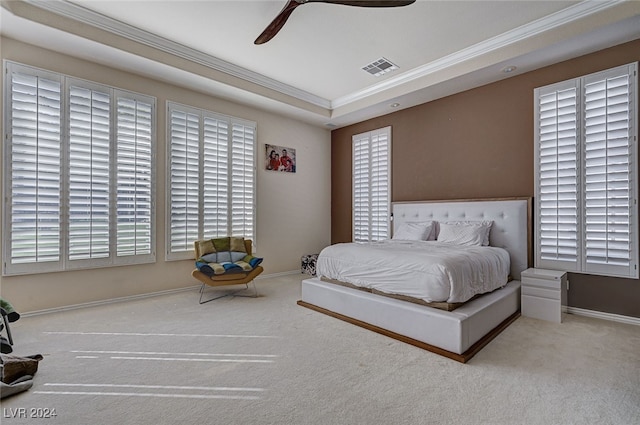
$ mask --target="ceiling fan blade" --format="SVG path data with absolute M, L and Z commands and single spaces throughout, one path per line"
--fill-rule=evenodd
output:
M 406 6 L 412 4 L 417 0 L 308 0 L 304 3 L 326 3 L 343 5 L 365 7 L 397 7 Z
M 290 0 L 276 17 L 258 37 L 253 43 L 257 45 L 263 44 L 270 40 L 280 31 L 295 8 L 307 3 L 324 3 L 364 7 L 391 7 L 406 6 L 415 2 L 417 0 Z
M 304 3 L 293 0 L 289 0 L 289 2 L 285 6 L 275 18 L 257 38 L 253 43 L 257 45 L 265 43 L 273 38 L 281 29 L 284 25 L 291 14 L 295 9 L 297 7 Z

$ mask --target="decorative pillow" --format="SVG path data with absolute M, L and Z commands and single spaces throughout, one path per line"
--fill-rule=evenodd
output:
M 485 233 L 482 242 L 482 246 L 489 246 L 490 242 L 489 238 L 491 229 L 494 221 L 488 220 L 482 221 L 450 221 L 444 222 L 447 224 L 473 226 L 481 227 Z
M 209 263 L 201 261 L 195 261 L 196 268 L 201 272 L 210 277 L 216 274 L 220 274 L 224 273 L 224 269 L 217 263 Z
M 392 239 L 397 240 L 427 240 L 431 232 L 433 226 L 433 222 L 406 222 L 401 224 L 398 229 L 393 235 Z
M 208 263 L 217 262 L 218 262 L 218 254 L 214 252 L 215 253 L 211 253 L 204 255 L 202 255 L 199 260 L 201 260 Z
M 212 240 L 199 240 L 198 243 L 198 252 L 202 255 L 208 254 L 211 253 L 215 253 L 216 251 Z
M 233 262 L 241 260 L 247 253 L 244 238 L 240 237 L 225 237 L 208 240 L 204 240 L 198 241 L 200 255 L 206 262 L 220 262 L 229 261 Z M 223 255 L 222 259 L 218 256 L 219 254 Z
M 246 253 L 246 249 L 244 239 L 243 237 L 230 237 L 230 251 Z
M 196 262 L 196 267 L 203 273 L 209 276 L 224 274 L 247 272 L 252 270 L 262 262 L 262 258 L 255 257 L 248 255 L 243 237 L 222 237 L 198 242 L 198 247 L 202 255 Z
M 214 246 L 216 251 L 220 252 L 221 251 L 230 251 L 230 237 L 224 237 L 220 238 L 216 238 L 212 239 L 212 242 Z
M 253 268 L 254 268 L 262 263 L 263 259 L 259 257 L 255 257 L 251 255 L 247 255 L 241 260 L 247 263 Z
M 217 255 L 217 261 L 215 262 L 219 263 L 234 262 L 232 261 L 231 252 L 229 251 L 226 251 L 222 252 L 218 252 Z
M 477 246 L 482 246 L 487 232 L 485 227 L 466 224 L 462 224 L 440 223 L 440 231 L 438 235 L 437 241 L 451 243 L 460 245 Z
M 198 270 L 210 277 L 216 275 L 236 273 L 249 272 L 262 263 L 263 259 L 258 257 L 254 257 L 251 255 L 245 254 L 242 259 L 234 262 L 227 262 L 221 263 L 204 261 L 203 258 L 198 259 L 195 264 Z
M 246 252 L 240 252 L 232 251 L 230 252 L 231 262 L 235 262 L 243 260 L 244 257 L 248 255 L 247 254 Z

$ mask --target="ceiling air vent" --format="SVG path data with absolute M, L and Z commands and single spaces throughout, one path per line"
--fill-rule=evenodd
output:
M 361 68 L 365 71 L 375 76 L 379 76 L 385 73 L 398 69 L 398 66 L 394 64 L 387 59 L 383 57 Z

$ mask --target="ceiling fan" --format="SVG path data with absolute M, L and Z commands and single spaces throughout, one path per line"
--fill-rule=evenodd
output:
M 415 2 L 417 0 L 350 0 L 289 0 L 283 9 L 258 37 L 253 44 L 257 45 L 265 43 L 274 37 L 282 28 L 293 11 L 299 6 L 309 3 L 324 3 L 364 7 L 393 7 L 406 6 Z

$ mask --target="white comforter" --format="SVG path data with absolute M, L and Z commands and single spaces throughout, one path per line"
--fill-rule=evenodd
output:
M 467 301 L 475 295 L 485 293 L 501 287 L 507 283 L 510 267 L 510 260 L 508 252 L 501 248 L 482 246 L 462 246 L 433 241 L 409 241 L 388 240 L 374 243 L 344 243 L 332 245 L 322 250 L 317 261 L 317 275 L 386 293 L 404 295 L 430 302 L 445 302 L 454 303 Z

